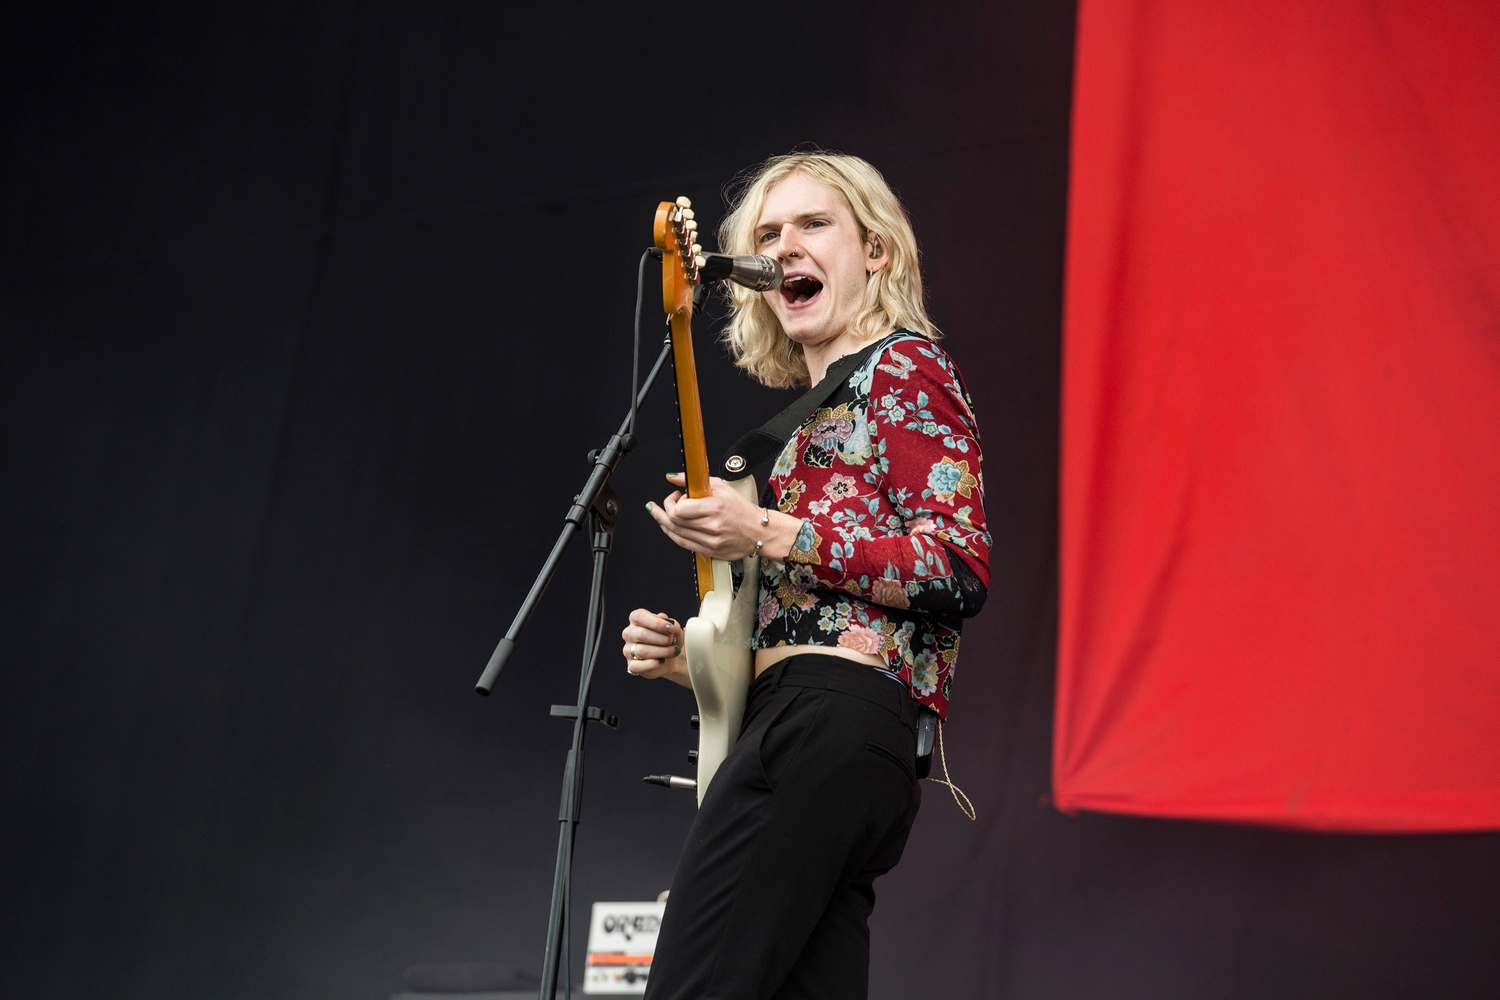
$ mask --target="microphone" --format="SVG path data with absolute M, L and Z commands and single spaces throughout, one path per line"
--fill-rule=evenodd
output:
M 728 280 L 757 292 L 769 291 L 778 287 L 783 279 L 783 270 L 775 260 L 765 255 L 731 255 L 704 253 L 699 268 L 700 278 L 705 282 Z

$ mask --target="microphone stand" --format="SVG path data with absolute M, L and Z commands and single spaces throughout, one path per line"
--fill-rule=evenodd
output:
M 605 447 L 588 453 L 594 469 L 565 516 L 565 525 L 510 626 L 492 654 L 475 688 L 478 694 L 488 696 L 516 645 L 516 640 L 550 582 L 563 552 L 587 519 L 593 552 L 593 570 L 578 692 L 575 704 L 551 706 L 551 716 L 573 719 L 572 744 L 566 756 L 558 821 L 560 825 L 539 1000 L 554 1000 L 560 963 L 563 928 L 569 900 L 574 843 L 580 816 L 584 771 L 584 744 L 586 721 L 598 721 L 617 728 L 617 717 L 588 703 L 603 627 L 605 575 L 615 525 L 622 510 L 619 498 L 607 482 L 618 464 L 636 443 L 632 428 L 633 413 L 646 398 L 671 353 L 671 337 L 669 332 L 660 354 L 633 402 L 632 409 Z

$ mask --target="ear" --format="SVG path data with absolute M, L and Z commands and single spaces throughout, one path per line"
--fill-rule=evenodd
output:
M 884 244 L 878 234 L 870 233 L 867 238 L 868 256 L 866 268 L 868 274 L 873 274 L 881 270 L 887 265 L 889 258 L 885 250 Z

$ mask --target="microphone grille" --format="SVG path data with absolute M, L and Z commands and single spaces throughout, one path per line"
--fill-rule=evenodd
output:
M 735 256 L 705 252 L 701 266 L 703 280 L 708 281 L 728 280 L 756 292 L 768 291 L 779 287 L 783 279 L 783 270 L 779 263 L 771 257 L 763 255 L 743 255 Z
M 737 259 L 737 265 L 743 260 L 743 267 L 736 267 L 734 278 L 740 284 L 759 292 L 768 291 L 779 287 L 784 277 L 783 269 L 777 261 L 767 255 L 752 255 L 747 257 Z

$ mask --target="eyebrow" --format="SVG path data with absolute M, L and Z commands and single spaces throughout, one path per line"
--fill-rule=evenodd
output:
M 800 213 L 785 221 L 797 223 L 818 217 L 833 218 L 834 212 L 827 210 L 818 210 Z M 767 221 L 757 223 L 755 231 L 780 229 L 784 222 L 779 223 Z

